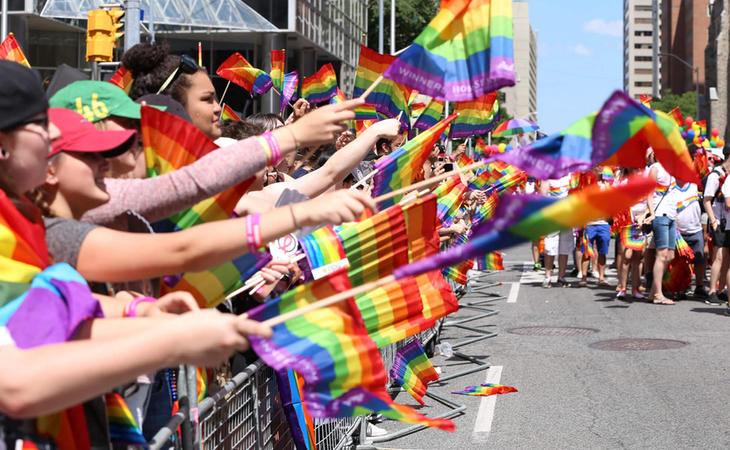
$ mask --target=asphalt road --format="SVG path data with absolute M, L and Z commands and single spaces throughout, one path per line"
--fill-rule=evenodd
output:
M 529 247 L 523 246 L 509 251 L 505 258 L 507 270 L 489 276 L 473 285 L 473 292 L 461 300 L 462 304 L 488 298 L 488 294 L 498 294 L 508 297 L 490 303 L 499 314 L 468 323 L 476 328 L 496 331 L 498 336 L 460 347 L 458 351 L 489 363 L 491 368 L 429 386 L 429 390 L 467 408 L 465 412 L 454 419 L 457 428 L 455 433 L 427 429 L 391 441 L 373 444 L 382 449 L 544 449 L 683 448 L 730 449 L 730 317 L 724 316 L 724 307 L 708 306 L 701 301 L 687 300 L 668 306 L 614 300 L 615 272 L 608 272 L 611 288 L 599 288 L 593 283 L 587 288 L 541 288 L 541 275 L 524 270 L 523 261 L 529 261 Z M 656 350 L 604 350 L 588 347 L 593 343 L 613 339 L 657 339 L 679 341 L 687 344 L 679 348 Z M 518 388 L 519 392 L 489 397 L 473 397 L 450 394 L 469 385 L 477 385 L 488 380 Z M 521 327 L 576 327 L 592 329 L 580 335 L 576 329 L 565 335 L 533 335 L 515 334 L 509 330 Z M 474 366 L 462 358 L 436 356 L 432 360 L 445 376 Z M 441 340 L 453 344 L 478 334 L 452 326 L 445 329 Z M 448 409 L 428 397 L 420 412 L 429 415 L 441 414 Z M 471 317 L 481 311 L 463 308 L 448 319 Z M 377 425 L 391 432 L 403 428 L 403 424 L 388 421 Z M 400 393 L 395 401 L 414 406 L 419 406 L 407 393 Z M 501 281 L 502 286 L 480 289 L 488 281 Z

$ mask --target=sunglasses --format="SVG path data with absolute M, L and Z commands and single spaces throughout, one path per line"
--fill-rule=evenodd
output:
M 202 68 L 189 56 L 183 54 L 181 57 L 180 63 L 177 68 L 173 71 L 160 88 L 157 92 L 157 94 L 161 94 L 170 85 L 183 73 L 191 75 L 194 74 Z

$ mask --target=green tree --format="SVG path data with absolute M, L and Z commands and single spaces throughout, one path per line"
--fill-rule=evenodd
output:
M 396 0 L 396 50 L 400 50 L 413 42 L 438 11 L 439 2 L 435 0 Z M 379 12 L 378 8 L 379 0 L 370 0 L 368 4 L 368 25 L 367 46 L 377 51 L 378 45 Z M 389 53 L 390 45 L 390 4 L 390 0 L 384 0 L 384 53 Z
M 659 111 L 668 112 L 677 107 L 678 107 L 684 118 L 690 116 L 696 119 L 697 117 L 697 113 L 696 102 L 697 100 L 695 91 L 689 91 L 680 95 L 672 93 L 671 89 L 667 89 L 664 94 L 660 99 L 653 99 L 651 102 L 651 108 Z

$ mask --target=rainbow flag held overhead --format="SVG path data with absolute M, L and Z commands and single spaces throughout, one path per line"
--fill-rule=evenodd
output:
M 452 124 L 449 135 L 449 138 L 453 139 L 464 138 L 475 135 L 485 134 L 492 130 L 498 121 L 499 111 L 499 105 L 497 99 L 497 92 L 491 92 L 471 101 L 457 102 L 453 112 L 460 115 Z
M 393 365 L 389 373 L 391 379 L 400 385 L 422 405 L 424 405 L 423 396 L 426 394 L 428 382 L 439 380 L 439 376 L 417 337 L 396 352 Z
M 503 253 L 498 251 L 494 251 L 496 252 L 491 252 L 476 258 L 476 264 L 478 270 L 504 270 L 503 257 Z
M 628 208 L 654 190 L 656 185 L 656 181 L 640 176 L 629 177 L 625 184 L 609 187 L 594 184 L 561 200 L 547 197 L 531 195 L 518 195 L 502 196 L 493 219 L 480 224 L 466 244 L 452 248 L 433 256 L 396 269 L 393 273 L 397 279 L 426 272 L 440 268 L 454 265 L 482 254 L 511 247 L 521 242 L 534 240 L 556 231 L 580 227 L 593 220 L 606 217 L 611 217 L 617 213 Z
M 110 436 L 112 441 L 115 445 L 148 447 L 147 442 L 123 398 L 119 394 L 113 393 L 106 393 L 105 397 Z
M 296 370 L 306 381 L 302 394 L 309 413 L 314 418 L 348 417 L 375 412 L 396 420 L 453 430 L 454 423 L 445 419 L 430 419 L 417 413 L 411 408 L 393 403 L 385 390 L 386 378 L 385 369 L 377 347 L 359 322 L 358 313 L 345 302 L 336 306 L 317 309 L 273 327 L 273 336 L 268 339 L 250 335 L 251 345 L 259 356 L 270 366 L 277 370 L 287 368 Z M 350 287 L 346 274 L 341 272 L 296 288 L 248 312 L 249 317 L 254 320 L 264 321 L 346 290 Z
M 513 38 L 512 5 L 511 0 L 442 0 L 439 12 L 415 40 L 385 71 L 385 77 L 403 84 L 424 94 L 440 100 L 457 101 L 470 101 L 488 93 L 515 84 Z
M 367 103 L 373 105 L 378 112 L 389 118 L 395 118 L 402 112 L 401 121 L 404 127 L 410 129 L 410 121 L 408 113 L 408 101 L 411 96 L 411 89 L 385 78 L 366 99 Z M 394 60 L 396 56 L 380 54 L 361 44 L 358 66 L 353 94 L 353 98 L 359 97 L 369 88 Z
M 271 77 L 268 73 L 260 69 L 253 67 L 239 52 L 234 53 L 220 65 L 216 72 L 217 75 L 240 86 L 249 92 L 252 98 L 254 93 L 260 94 L 264 94 L 270 90 L 273 84 Z
M 133 73 L 121 64 L 117 70 L 110 79 L 109 82 L 117 86 L 123 90 L 128 94 L 131 89 L 134 80 L 132 74 Z
M 306 255 L 315 280 L 323 277 L 340 269 L 349 267 L 349 263 L 347 259 L 343 245 L 332 226 L 327 226 L 321 227 L 309 235 L 300 239 L 300 244 Z
M 235 112 L 231 107 L 224 103 L 223 108 L 221 115 L 221 119 L 226 120 L 241 121 L 241 119 Z
M 13 33 L 11 31 L 0 45 L 0 59 L 14 61 L 23 65 L 29 68 L 31 67 L 27 59 L 19 45 Z
M 425 103 L 417 102 L 418 103 L 414 103 L 410 104 L 410 115 L 411 119 L 417 121 L 418 117 L 423 113 L 426 108 L 427 105 Z
M 280 112 L 283 112 L 288 104 L 292 101 L 297 99 L 296 91 L 298 86 L 298 80 L 299 80 L 297 71 L 293 71 L 284 75 L 283 88 L 281 92 L 280 99 Z
M 335 71 L 331 63 L 328 63 L 323 66 L 312 76 L 304 79 L 302 83 L 302 95 L 308 102 L 313 104 L 325 102 L 336 96 L 338 89 Z
M 374 168 L 378 171 L 374 177 L 373 198 L 394 191 L 412 184 L 418 175 L 442 132 L 457 116 L 453 115 L 440 122 L 435 126 L 407 142 L 404 146 L 376 161 Z M 381 202 L 382 207 L 389 207 L 401 200 L 403 195 Z
M 486 383 L 479 386 L 467 386 L 464 390 L 456 392 L 452 392 L 452 394 L 466 395 L 475 396 L 488 396 L 498 394 L 503 394 L 513 392 L 518 392 L 516 388 L 509 386 L 494 384 L 490 383 Z
M 281 93 L 283 91 L 286 59 L 285 50 L 271 50 L 270 54 L 271 60 L 271 70 L 269 73 L 273 87 Z
M 426 130 L 432 127 L 442 119 L 445 105 L 443 101 L 432 99 L 425 105 L 423 111 L 421 111 L 412 127 L 423 130 Z

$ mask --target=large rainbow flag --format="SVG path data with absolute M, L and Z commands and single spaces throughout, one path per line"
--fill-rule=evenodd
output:
M 328 63 L 323 66 L 312 76 L 304 79 L 302 83 L 302 97 L 309 102 L 314 104 L 328 101 L 337 95 L 338 86 L 335 71 L 331 63 Z
M 0 59 L 8 60 L 17 62 L 29 68 L 31 67 L 27 59 L 19 45 L 13 33 L 9 33 L 0 45 Z
M 384 72 L 384 76 L 417 90 L 421 93 L 440 100 L 457 101 L 470 101 L 488 93 L 515 84 L 513 45 L 512 0 L 442 0 L 439 12 L 412 44 Z
M 427 160 L 429 155 L 441 134 L 446 128 L 457 116 L 453 115 L 441 121 L 433 127 L 410 140 L 402 147 L 380 159 L 375 163 L 374 168 L 378 171 L 374 177 L 373 197 L 375 197 L 394 191 L 412 184 L 421 171 L 423 165 Z M 403 195 L 381 202 L 384 207 L 388 207 L 398 202 Z
M 461 102 L 457 102 L 453 112 L 459 116 L 452 124 L 449 134 L 449 138 L 455 139 L 488 133 L 496 124 L 499 114 L 499 105 L 497 100 L 498 92 L 491 92 L 471 101 Z
M 418 116 L 412 127 L 423 130 L 427 130 L 435 125 L 441 120 L 444 110 L 445 103 L 439 100 L 431 99 L 428 104 L 426 104 Z
M 427 390 L 427 386 L 429 382 L 438 380 L 439 376 L 430 360 L 426 354 L 418 338 L 414 339 L 396 352 L 393 365 L 389 373 L 391 379 L 400 385 L 422 405 L 424 405 L 423 398 Z
M 223 62 L 216 71 L 216 74 L 240 86 L 249 92 L 253 98 L 253 93 L 264 94 L 270 90 L 273 84 L 270 75 L 266 72 L 260 69 L 253 67 L 240 53 L 236 52 Z
M 109 82 L 117 86 L 123 90 L 128 94 L 131 89 L 134 80 L 132 74 L 132 72 L 123 65 L 120 65 L 117 70 L 109 80 Z
M 453 430 L 454 423 L 445 419 L 429 419 L 417 413 L 411 408 L 393 403 L 385 390 L 386 376 L 384 366 L 377 347 L 359 322 L 357 312 L 351 309 L 346 302 L 338 306 L 318 309 L 275 326 L 272 338 L 268 339 L 252 336 L 250 340 L 253 348 L 266 363 L 277 370 L 288 368 L 295 370 L 305 379 L 303 397 L 312 418 L 347 417 L 375 412 L 396 420 Z M 296 288 L 275 299 L 248 312 L 251 319 L 262 321 L 305 306 L 318 300 L 346 290 L 351 286 L 344 272 Z

